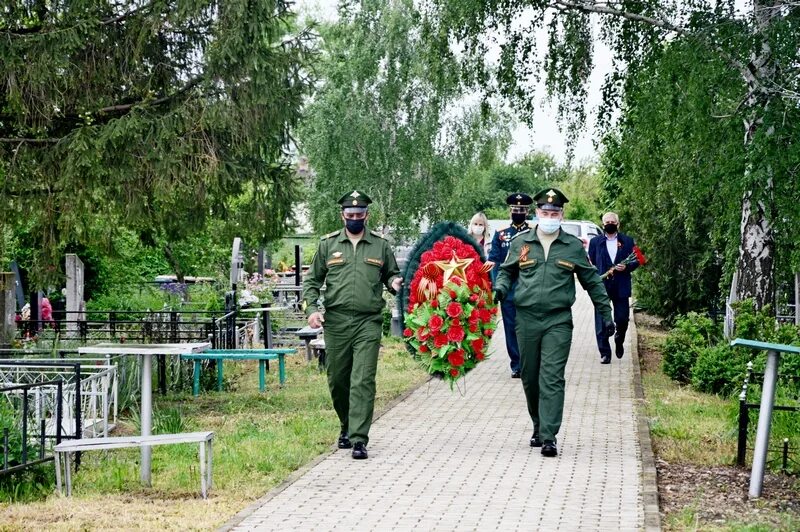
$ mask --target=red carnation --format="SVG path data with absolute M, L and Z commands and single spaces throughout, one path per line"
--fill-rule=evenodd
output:
M 421 341 L 422 342 L 427 341 L 430 337 L 430 332 L 426 331 L 424 327 L 420 327 L 417 331 L 416 334 L 417 340 Z
M 479 297 L 478 295 L 473 293 L 470 297 L 469 300 L 474 303 L 478 301 Z
M 481 361 L 485 359 L 485 355 L 481 352 L 477 352 L 475 355 L 475 359 L 478 361 Z
M 498 313 L 498 309 L 499 308 L 496 307 L 492 308 L 490 312 L 493 314 L 497 314 Z
M 439 304 L 438 299 L 433 299 L 431 302 L 431 307 L 434 308 L 434 309 L 439 307 Z
M 460 349 L 453 352 L 448 355 L 448 362 L 453 366 L 462 366 L 464 363 L 464 351 Z
M 477 353 L 481 351 L 483 351 L 482 350 L 484 346 L 484 342 L 483 338 L 477 338 L 471 342 L 472 349 Z
M 436 348 L 440 348 L 444 346 L 448 343 L 448 337 L 444 334 L 436 334 L 434 337 L 434 347 Z
M 419 352 L 424 353 L 429 351 L 429 348 L 425 345 L 423 344 L 419 346 Z
M 453 377 L 457 377 L 459 374 L 459 370 L 455 368 L 451 368 L 453 369 L 450 369 L 450 375 Z
M 410 337 L 414 335 L 414 333 L 412 329 L 410 328 L 405 328 L 403 332 L 403 335 L 406 337 Z
M 447 315 L 452 318 L 456 318 L 460 316 L 462 312 L 462 306 L 456 302 L 452 302 L 447 306 L 446 311 Z
M 451 289 L 450 291 L 449 289 L 449 294 L 451 298 L 451 299 L 455 299 L 457 296 L 456 292 L 455 291 Z
M 484 308 L 479 310 L 480 320 L 484 323 L 489 323 L 491 320 L 491 312 L 487 309 Z
M 478 325 L 479 324 L 470 322 L 469 328 L 470 332 L 475 333 L 478 331 Z
M 451 277 L 450 277 L 449 281 L 458 286 L 461 286 L 462 282 L 462 280 L 458 277 L 453 276 Z
M 493 329 L 486 329 L 484 332 L 485 335 L 489 337 L 491 337 L 493 334 Z
M 465 336 L 465 332 L 463 328 L 455 325 L 450 327 L 447 331 L 447 340 L 455 342 L 461 342 Z
M 485 301 L 482 299 L 480 299 L 477 304 L 479 308 L 483 308 L 485 305 Z
M 432 331 L 439 331 L 443 325 L 444 321 L 442 317 L 436 314 L 434 314 L 430 319 L 428 325 Z

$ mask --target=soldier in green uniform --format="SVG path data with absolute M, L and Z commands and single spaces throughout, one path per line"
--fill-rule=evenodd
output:
M 573 328 L 571 308 L 575 300 L 575 276 L 589 294 L 596 309 L 602 317 L 605 334 L 611 336 L 615 332 L 610 303 L 603 284 L 594 267 L 590 265 L 581 241 L 576 237 L 560 230 L 564 204 L 569 201 L 558 189 L 550 188 L 541 191 L 534 196 L 538 221 L 537 225 L 516 235 L 512 241 L 506 259 L 502 265 L 495 286 L 495 298 L 502 301 L 516 280 L 515 301 L 517 313 L 516 329 L 521 353 L 521 378 L 534 430 L 529 445 L 542 448 L 541 453 L 546 456 L 557 456 L 556 436 L 562 421 L 565 382 L 564 373 L 570 349 Z
M 369 428 L 372 421 L 376 387 L 375 378 L 382 331 L 383 285 L 393 294 L 400 289 L 402 282 L 396 260 L 389 244 L 379 233 L 367 230 L 365 226 L 370 198 L 364 193 L 355 190 L 344 195 L 340 200 L 344 228 L 324 236 L 321 240 L 304 283 L 303 297 L 309 326 L 317 328 L 324 325 L 327 375 L 334 408 L 340 420 L 341 431 L 337 447 L 344 449 L 353 448 L 352 455 L 354 459 L 366 459 Z M 320 312 L 318 302 L 322 285 L 325 285 L 324 303 L 325 315 Z

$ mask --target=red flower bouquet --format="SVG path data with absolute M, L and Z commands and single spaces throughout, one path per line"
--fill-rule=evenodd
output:
M 405 318 L 404 338 L 418 359 L 430 374 L 440 376 L 452 384 L 487 357 L 486 351 L 494 329 L 493 317 L 497 312 L 496 304 L 492 300 L 489 273 L 492 263 L 482 263 L 479 255 L 473 246 L 454 236 L 446 236 L 421 255 L 418 268 L 411 280 Z

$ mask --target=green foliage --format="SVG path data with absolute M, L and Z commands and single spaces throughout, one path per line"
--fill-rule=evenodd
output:
M 691 380 L 693 387 L 702 392 L 728 396 L 740 389 L 745 374 L 748 358 L 747 354 L 736 351 L 724 343 L 700 349 L 691 371 Z
M 693 312 L 677 319 L 675 325 L 664 343 L 662 365 L 664 371 L 671 379 L 684 383 L 692 382 L 692 369 L 701 350 L 712 347 L 721 335 L 721 330 L 709 318 Z
M 280 237 L 299 193 L 298 183 L 285 158 L 309 86 L 310 34 L 295 31 L 289 3 L 279 0 L 261 2 L 204 0 L 151 2 L 142 8 L 93 0 L 72 2 L 18 3 L 0 12 L 0 86 L 0 166 L 2 170 L 0 224 L 20 236 L 31 255 L 22 266 L 32 272 L 36 287 L 58 278 L 63 253 L 69 246 L 114 241 L 124 228 L 133 231 L 143 242 L 160 250 L 180 277 L 180 252 L 176 246 L 204 230 L 214 220 L 256 243 Z
M 449 44 L 428 39 L 431 28 L 412 0 L 393 2 L 372 0 L 365 2 L 344 1 L 340 5 L 338 22 L 321 27 L 324 53 L 318 71 L 323 81 L 307 110 L 307 116 L 299 130 L 300 143 L 316 173 L 309 199 L 313 224 L 316 232 L 323 233 L 342 227 L 335 201 L 345 192 L 357 188 L 367 193 L 373 201 L 369 225 L 378 229 L 389 226 L 399 234 L 416 234 L 421 219 L 436 220 L 457 214 L 459 219 L 466 217 L 463 198 L 479 189 L 478 175 L 468 170 L 471 166 L 483 166 L 499 159 L 508 142 L 507 119 L 486 109 L 456 106 L 462 94 L 457 62 Z
M 763 371 L 765 364 L 765 354 L 742 348 L 731 348 L 726 340 L 722 338 L 720 328 L 709 319 L 696 313 L 690 313 L 677 319 L 664 344 L 662 366 L 665 374 L 680 383 L 691 383 L 696 390 L 708 393 L 730 395 L 741 388 L 748 361 L 752 361 L 755 371 Z M 759 341 L 792 345 L 800 345 L 800 328 L 792 324 L 777 324 L 770 308 L 757 309 L 752 299 L 735 303 L 735 337 Z M 800 357 L 782 357 L 780 375 L 800 375 Z M 800 382 L 786 379 L 781 385 L 784 390 L 800 393 Z

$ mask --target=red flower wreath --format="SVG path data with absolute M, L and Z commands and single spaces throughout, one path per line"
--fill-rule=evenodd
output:
M 489 274 L 491 263 L 481 263 L 480 258 L 474 247 L 453 236 L 447 236 L 422 254 L 419 267 L 410 284 L 408 305 L 405 321 L 404 338 L 413 349 L 417 357 L 429 373 L 440 376 L 452 384 L 487 357 L 486 353 L 493 330 L 492 318 L 496 311 L 496 304 L 492 301 Z

